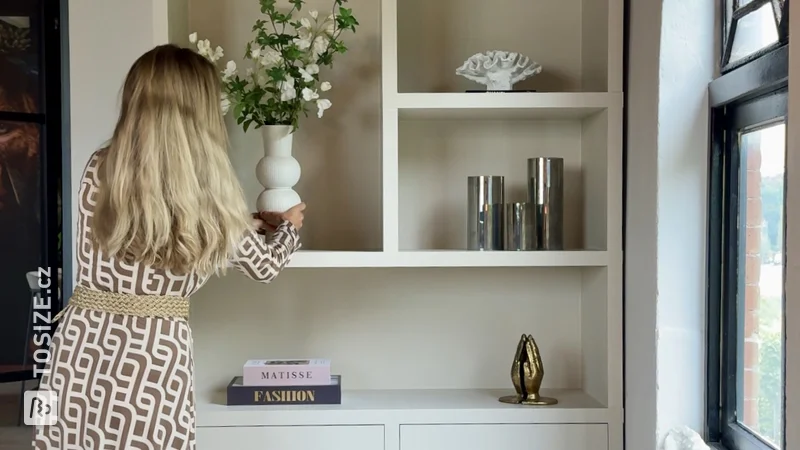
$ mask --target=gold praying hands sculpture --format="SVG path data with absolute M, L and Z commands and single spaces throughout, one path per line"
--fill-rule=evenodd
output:
M 517 394 L 501 397 L 500 402 L 527 405 L 552 405 L 557 404 L 556 398 L 542 397 L 539 392 L 544 375 L 544 369 L 537 344 L 531 335 L 522 335 L 518 345 L 511 369 L 511 378 Z

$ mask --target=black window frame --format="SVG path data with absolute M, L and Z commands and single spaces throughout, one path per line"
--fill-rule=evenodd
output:
M 740 0 L 722 0 L 722 20 L 721 35 L 722 49 L 720 53 L 720 73 L 726 74 L 782 47 L 788 43 L 789 21 L 789 6 L 790 0 L 751 0 L 743 6 L 738 7 Z M 776 25 L 778 33 L 778 41 L 747 56 L 731 63 L 730 60 L 737 23 L 743 17 L 765 5 L 770 3 L 776 20 Z
M 6 111 L 0 111 L 0 121 L 34 123 L 39 126 L 39 140 L 40 156 L 39 160 L 41 201 L 40 206 L 41 227 L 40 232 L 40 267 L 53 274 L 51 282 L 58 283 L 57 271 L 62 269 L 63 263 L 62 253 L 59 249 L 59 235 L 62 231 L 61 216 L 58 205 L 60 192 L 63 186 L 63 122 L 65 86 L 63 79 L 62 53 L 64 48 L 61 21 L 66 5 L 65 0 L 39 0 L 37 13 L 40 20 L 36 27 L 41 44 L 39 49 L 40 65 L 42 73 L 39 78 L 39 108 L 37 113 L 26 113 Z M 34 370 L 0 373 L 0 383 L 35 379 Z M 22 16 L 32 9 L 27 2 L 11 3 L 18 8 Z M 54 317 L 62 306 L 58 300 L 50 304 L 50 317 Z M 10 9 L 4 3 L 4 13 L 15 13 Z
M 709 190 L 707 315 L 708 321 L 707 404 L 707 441 L 721 445 L 728 450 L 766 450 L 775 448 L 756 437 L 736 421 L 738 321 L 737 304 L 743 293 L 737 274 L 742 262 L 738 260 L 740 249 L 738 226 L 739 220 L 739 165 L 738 129 L 786 116 L 788 84 L 788 42 L 763 50 L 744 60 L 709 84 L 711 115 L 711 126 Z M 725 41 L 723 49 L 729 52 L 730 43 Z M 765 3 L 754 0 L 746 6 Z M 781 420 L 783 431 L 786 426 L 785 417 Z M 784 10 L 784 19 L 788 16 L 788 10 Z M 734 0 L 723 0 L 727 4 Z M 785 449 L 785 441 L 780 445 Z

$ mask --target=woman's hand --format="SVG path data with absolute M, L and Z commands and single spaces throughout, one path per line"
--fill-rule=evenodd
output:
M 263 226 L 255 225 L 260 228 L 265 228 L 264 225 L 273 231 L 281 222 L 288 221 L 298 230 L 302 228 L 304 216 L 303 212 L 306 207 L 305 203 L 301 203 L 282 213 L 274 212 L 262 212 L 258 215 L 254 215 L 254 219 Z

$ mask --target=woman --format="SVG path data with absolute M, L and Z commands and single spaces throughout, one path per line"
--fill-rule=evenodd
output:
M 53 337 L 52 357 L 40 386 L 58 393 L 58 424 L 37 427 L 34 444 L 37 449 L 192 449 L 195 444 L 192 338 L 188 322 L 188 299 L 214 274 L 230 264 L 255 281 L 273 281 L 299 247 L 298 230 L 302 224 L 304 204 L 279 214 L 262 214 L 262 219 L 255 219 L 248 213 L 241 189 L 227 155 L 227 138 L 220 103 L 221 84 L 215 66 L 192 51 L 168 45 L 153 49 L 136 60 L 124 83 L 120 118 L 108 147 L 93 154 L 81 179 L 77 247 L 78 272 L 76 289 Z M 260 235 L 269 222 L 274 225 L 273 233 L 267 241 Z

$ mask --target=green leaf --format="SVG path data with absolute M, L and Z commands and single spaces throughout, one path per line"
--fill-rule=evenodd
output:
M 242 112 L 245 105 L 242 103 L 237 103 L 234 108 L 233 114 L 234 112 L 234 117 L 238 117 L 237 118 L 241 117 Z
M 259 0 L 259 1 L 261 8 L 261 12 L 264 14 L 274 11 L 275 7 L 276 0 Z

